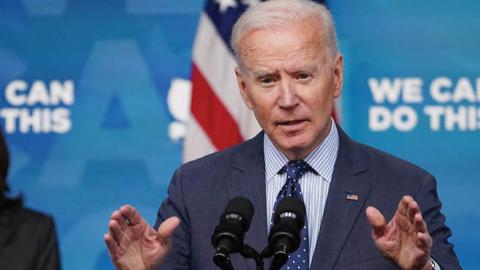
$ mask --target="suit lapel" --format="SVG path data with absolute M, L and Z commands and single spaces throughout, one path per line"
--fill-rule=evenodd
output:
M 242 146 L 240 146 L 245 148 L 238 151 L 238 155 L 234 158 L 232 167 L 233 175 L 228 185 L 229 197 L 230 199 L 237 196 L 241 196 L 250 200 L 255 207 L 255 211 L 250 228 L 245 237 L 245 243 L 250 245 L 260 253 L 267 244 L 267 236 L 268 232 L 267 228 L 266 207 L 265 167 L 264 161 L 263 140 L 263 132 Z M 249 269 L 255 269 L 255 265 L 253 260 L 248 260 Z
M 351 229 L 359 215 L 363 214 L 361 210 L 371 190 L 371 184 L 365 172 L 369 169 L 368 168 L 363 155 L 357 145 L 349 139 L 345 133 L 339 128 L 340 142 L 338 154 L 329 190 L 321 226 L 311 266 L 312 269 L 332 269 L 344 243 Z M 347 199 L 347 194 L 351 195 Z
M 361 210 L 370 192 L 372 186 L 367 173 L 368 169 L 366 158 L 359 148 L 342 130 L 338 127 L 340 140 L 339 150 L 325 207 L 324 214 L 312 262 L 311 269 L 332 269 L 344 243 L 352 227 L 360 214 L 363 214 Z M 263 132 L 239 147 L 243 147 L 234 158 L 232 164 L 232 177 L 228 182 L 227 186 L 229 198 L 241 196 L 251 200 L 255 207 L 255 213 L 250 228 L 245 237 L 245 243 L 250 245 L 260 252 L 268 244 L 268 236 L 266 210 L 265 169 L 263 146 Z M 247 264 L 249 269 L 256 269 L 253 260 L 243 260 L 243 265 Z M 358 196 L 358 200 L 347 200 L 347 194 Z M 234 263 L 239 266 L 240 261 Z M 268 260 L 265 265 L 268 269 Z

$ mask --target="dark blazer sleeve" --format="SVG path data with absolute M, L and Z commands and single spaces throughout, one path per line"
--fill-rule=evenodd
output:
M 442 204 L 439 199 L 436 188 L 436 180 L 432 175 L 427 174 L 419 178 L 420 182 L 416 199 L 422 209 L 422 214 L 425 221 L 426 221 L 429 232 L 433 240 L 433 244 L 431 252 L 431 256 L 440 266 L 442 270 L 461 269 L 460 265 L 456 256 L 455 255 L 452 244 L 448 242 L 448 239 L 452 234 L 450 229 L 445 224 L 445 217 L 440 211 Z
M 0 209 L 1 218 L 0 225 L 0 238 L 4 237 L 4 241 L 0 241 L 0 269 L 31 270 L 60 270 L 60 259 L 58 249 L 54 222 L 52 217 L 19 206 L 11 209 Z
M 155 228 L 158 228 L 161 223 L 168 218 L 174 216 L 180 218 L 181 223 L 172 236 L 172 249 L 162 264 L 158 269 L 190 269 L 190 228 L 189 216 L 185 204 L 181 169 L 178 169 L 175 173 L 170 183 L 168 190 L 168 196 L 162 203 L 158 212 Z
M 41 237 L 41 242 L 39 246 L 39 251 L 36 265 L 36 269 L 41 270 L 56 270 L 60 269 L 60 264 L 58 248 L 54 223 L 52 219 L 48 218 L 46 222 L 46 228 L 43 235 Z

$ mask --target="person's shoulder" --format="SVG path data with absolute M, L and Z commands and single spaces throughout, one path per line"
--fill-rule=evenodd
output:
M 223 150 L 212 153 L 194 160 L 188 162 L 182 165 L 178 170 L 187 171 L 207 169 L 210 169 L 214 167 L 220 167 L 231 166 L 235 159 L 243 155 L 261 154 L 260 147 L 263 147 L 263 133 L 259 133 L 258 135 L 253 138 L 236 145 L 230 147 Z
M 432 175 L 428 171 L 416 164 L 387 152 L 379 149 L 375 147 L 352 140 L 350 141 L 357 146 L 366 157 L 371 168 L 386 175 L 397 175 L 406 177 L 408 179 L 419 178 L 423 178 L 428 175 Z
M 17 231 L 23 234 L 27 235 L 31 235 L 31 237 L 40 237 L 49 233 L 55 231 L 55 227 L 53 218 L 48 215 L 32 209 L 24 207 L 23 205 L 14 207 L 4 208 L 0 212 L 0 218 L 7 221 L 6 224 L 8 224 Z
M 419 173 L 426 174 L 430 174 L 426 170 L 418 165 L 411 162 L 402 158 L 398 157 L 379 149 L 370 146 L 364 145 L 364 147 L 369 150 L 368 151 L 373 159 L 376 161 L 384 161 L 384 164 L 386 164 L 397 167 L 401 169 L 404 169 L 413 170 Z
M 198 196 L 199 191 L 209 190 L 214 186 L 225 184 L 227 179 L 231 179 L 235 169 L 237 161 L 253 160 L 253 158 L 263 154 L 263 146 L 262 133 L 251 139 L 231 147 L 205 156 L 188 162 L 176 169 L 169 186 L 169 194 L 173 194 L 176 191 L 182 190 L 184 197 L 193 198 Z
M 33 224 L 49 226 L 54 223 L 53 222 L 53 218 L 49 215 L 43 213 L 29 208 L 23 207 L 22 207 L 17 210 L 16 215 L 19 220 L 23 223 L 24 222 L 28 224 Z

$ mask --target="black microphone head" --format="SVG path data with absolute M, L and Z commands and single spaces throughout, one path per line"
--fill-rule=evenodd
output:
M 241 197 L 235 197 L 228 202 L 221 216 L 220 222 L 222 223 L 234 220 L 240 222 L 243 232 L 248 231 L 254 212 L 254 207 L 252 203 L 248 199 Z
M 278 203 L 274 213 L 273 225 L 270 231 L 269 238 L 269 245 L 266 250 L 264 250 L 263 254 L 268 257 L 272 256 L 271 269 L 279 269 L 287 262 L 289 254 L 298 249 L 300 242 L 302 226 L 304 226 L 306 210 L 303 201 L 295 197 L 286 197 Z
M 253 204 L 247 199 L 240 197 L 236 197 L 229 201 L 221 215 L 219 223 L 215 228 L 214 232 L 211 239 L 212 244 L 215 249 L 215 253 L 213 259 L 216 265 L 224 269 L 230 264 L 229 254 L 238 252 L 243 248 L 244 244 L 243 242 L 245 233 L 249 228 L 253 216 L 254 210 Z
M 298 198 L 294 197 L 286 197 L 280 201 L 277 206 L 275 210 L 274 216 L 273 223 L 276 224 L 282 219 L 288 218 L 290 219 L 294 219 L 296 224 L 299 226 L 298 229 L 302 228 L 304 224 L 306 211 L 303 201 Z

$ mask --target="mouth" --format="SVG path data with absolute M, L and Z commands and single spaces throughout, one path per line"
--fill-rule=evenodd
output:
M 285 126 L 291 126 L 299 124 L 305 121 L 306 120 L 300 119 L 302 120 L 298 120 L 284 121 L 278 122 L 278 125 Z
M 281 127 L 284 131 L 291 132 L 295 132 L 300 130 L 304 128 L 307 122 L 307 119 L 294 119 L 296 120 L 283 121 L 279 121 L 276 123 L 278 127 Z

